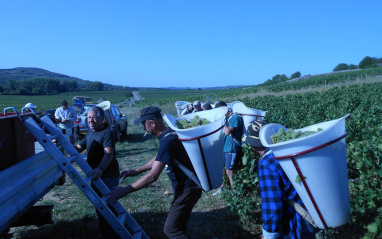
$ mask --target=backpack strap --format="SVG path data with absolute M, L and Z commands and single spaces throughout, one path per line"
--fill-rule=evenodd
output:
M 304 219 L 310 223 L 310 224 L 316 228 L 318 228 L 310 214 L 300 205 L 295 201 L 289 199 L 287 200 L 290 206 L 295 209 L 297 213 L 301 215 L 303 218 Z
M 195 182 L 195 184 L 202 189 L 203 189 L 199 180 L 196 175 L 178 161 L 175 158 L 174 161 L 174 165 L 175 165 L 181 169 L 185 175 L 189 177 L 191 180 Z M 171 133 L 167 133 L 162 139 L 162 140 L 166 137 L 172 135 L 177 135 L 177 132 L 169 132 Z

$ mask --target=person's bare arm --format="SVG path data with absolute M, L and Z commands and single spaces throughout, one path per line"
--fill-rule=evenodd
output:
M 84 151 L 86 149 L 84 148 L 83 148 L 78 144 L 73 147 L 80 153 Z
M 224 126 L 224 132 L 227 136 L 228 135 L 234 132 L 236 129 L 237 128 L 233 127 Z
M 112 191 L 106 194 L 106 202 L 109 203 L 113 203 L 120 199 L 121 198 L 133 192 L 141 189 L 149 185 L 157 180 L 165 166 L 165 164 L 161 162 L 157 161 L 154 161 L 151 169 L 150 172 L 131 184 L 125 187 L 117 187 Z
M 151 169 L 156 158 L 156 156 L 155 156 L 145 164 L 140 167 L 136 169 L 127 169 L 122 171 L 120 175 L 120 179 L 121 178 L 125 179 L 126 177 L 139 175 L 139 174 L 147 171 Z

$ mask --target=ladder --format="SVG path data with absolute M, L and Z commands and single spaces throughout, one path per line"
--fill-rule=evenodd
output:
M 87 176 L 91 173 L 92 169 L 74 147 L 62 133 L 58 127 L 54 124 L 48 116 L 43 116 L 40 120 L 46 131 L 51 135 L 49 137 L 32 117 L 21 118 L 16 110 L 15 112 L 26 127 L 34 136 L 36 139 L 73 181 L 82 192 L 107 221 L 110 225 L 121 238 L 145 239 L 149 238 L 123 206 L 118 202 L 107 205 L 104 197 L 100 198 L 97 194 L 91 187 L 89 183 L 92 177 L 84 177 L 76 169 L 72 163 L 75 162 Z M 97 189 L 104 195 L 110 191 L 101 179 L 92 182 Z M 69 156 L 65 156 L 60 150 L 52 141 L 54 139 L 59 143 Z M 116 216 L 108 206 L 108 205 L 113 208 L 117 215 Z M 130 231 L 125 227 L 126 225 L 130 230 Z

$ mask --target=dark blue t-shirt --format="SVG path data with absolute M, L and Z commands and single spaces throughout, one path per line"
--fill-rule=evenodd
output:
M 171 129 L 169 129 L 164 132 L 158 137 L 160 142 L 159 145 L 159 150 L 157 155 L 156 160 L 157 161 L 167 164 L 165 168 L 169 178 L 172 183 L 173 190 L 182 189 L 192 187 L 198 186 L 186 175 L 183 172 L 179 167 L 174 164 L 174 158 L 196 175 L 195 171 L 192 165 L 188 155 L 181 141 L 179 141 L 177 135 L 171 133 L 176 132 Z
M 113 159 L 105 170 L 102 174 L 101 178 L 114 178 L 119 176 L 119 165 L 116 159 L 115 154 L 115 144 L 111 133 L 108 127 L 106 125 L 102 130 L 98 131 L 94 131 L 90 129 L 88 133 L 84 136 L 86 137 L 78 144 L 83 148 L 87 148 L 87 161 L 90 167 L 93 169 L 97 168 L 101 162 L 103 158 L 105 153 L 104 148 L 108 147 L 112 147 L 113 151 Z

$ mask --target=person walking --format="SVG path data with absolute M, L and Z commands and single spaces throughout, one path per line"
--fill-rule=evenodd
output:
M 58 121 L 58 125 L 61 129 L 63 134 L 69 137 L 71 143 L 73 144 L 75 143 L 74 128 L 74 121 L 76 120 L 77 116 L 75 111 L 73 107 L 69 106 L 68 107 L 68 102 L 66 100 L 62 100 L 61 103 L 61 107 L 57 108 L 55 112 L 55 118 L 57 123 Z
M 242 155 L 241 138 L 244 125 L 243 120 L 238 114 L 234 113 L 229 109 L 225 115 L 226 116 L 225 120 L 224 131 L 225 136 L 224 139 L 224 149 L 223 147 L 225 164 L 226 173 L 228 178 L 232 189 L 234 184 L 233 177 L 234 171 L 238 168 L 241 155 Z M 221 101 L 215 105 L 215 109 L 216 108 L 227 106 L 226 102 Z M 220 193 L 225 189 L 223 184 L 220 189 L 213 194 L 214 196 Z
M 257 152 L 260 156 L 260 160 L 258 166 L 259 188 L 260 188 L 263 225 L 262 228 L 262 238 L 268 239 L 279 238 L 291 238 L 314 239 L 317 231 L 308 221 L 304 220 L 300 214 L 290 205 L 291 201 L 294 207 L 300 207 L 306 210 L 297 192 L 288 178 L 270 149 L 263 146 L 260 140 L 259 135 L 260 130 L 266 123 L 261 120 L 256 120 L 249 123 L 247 130 L 242 139 L 243 143 L 250 145 L 253 152 Z M 295 203 L 300 206 L 294 205 Z
M 136 125 L 142 123 L 144 131 L 159 138 L 159 149 L 157 155 L 142 166 L 136 169 L 128 169 L 121 172 L 121 177 L 124 178 L 138 175 L 144 172 L 149 171 L 149 172 L 131 184 L 125 187 L 118 187 L 106 195 L 106 201 L 112 203 L 125 196 L 133 192 L 140 190 L 154 182 L 158 179 L 161 173 L 165 168 L 172 185 L 174 196 L 164 227 L 164 233 L 170 238 L 191 238 L 187 233 L 187 223 L 190 217 L 193 208 L 200 198 L 202 191 L 179 167 L 179 163 L 195 174 L 195 171 L 192 165 L 189 157 L 183 145 L 178 139 L 175 131 L 166 127 L 163 120 L 160 109 L 153 106 L 144 108 L 141 112 L 140 117 L 133 121 Z
M 89 165 L 93 170 L 88 176 L 92 176 L 92 182 L 101 179 L 110 190 L 119 185 L 119 165 L 115 155 L 115 143 L 113 140 L 112 133 L 106 124 L 104 124 L 105 120 L 105 115 L 104 111 L 101 107 L 95 106 L 88 110 L 88 124 L 90 129 L 81 142 L 74 147 L 80 152 L 87 150 L 87 161 Z M 119 238 L 119 236 L 98 211 L 96 211 L 99 222 L 99 227 L 100 231 L 99 238 Z M 96 187 L 92 186 L 92 187 L 101 198 L 102 196 Z

